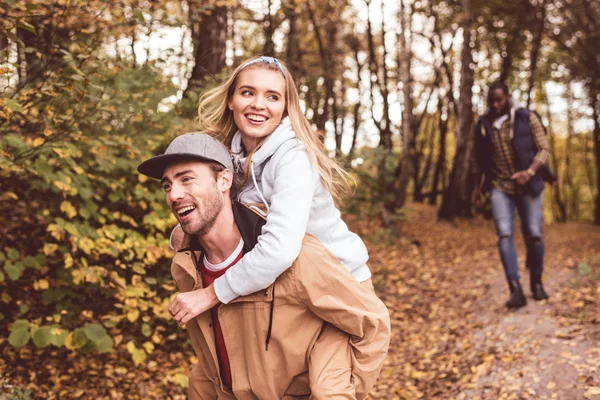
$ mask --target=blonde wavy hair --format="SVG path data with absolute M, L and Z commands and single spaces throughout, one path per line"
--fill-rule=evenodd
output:
M 347 172 L 334 160 L 327 155 L 323 144 L 319 136 L 312 128 L 310 123 L 304 115 L 301 110 L 298 92 L 291 74 L 283 62 L 279 61 L 281 68 L 275 63 L 262 62 L 261 57 L 254 57 L 240 64 L 223 84 L 205 93 L 201 96 L 198 110 L 200 129 L 220 139 L 230 150 L 233 138 L 238 129 L 234 122 L 233 113 L 227 106 L 234 93 L 238 77 L 241 71 L 252 68 L 258 68 L 275 71 L 284 75 L 286 85 L 285 94 L 285 108 L 284 115 L 289 116 L 291 124 L 297 138 L 305 144 L 311 162 L 317 166 L 322 184 L 330 193 L 336 202 L 340 201 L 343 196 L 350 193 L 352 189 L 350 182 L 354 183 L 352 176 Z M 258 150 L 267 137 L 264 137 L 247 156 L 245 176 L 247 182 L 249 177 L 252 154 Z

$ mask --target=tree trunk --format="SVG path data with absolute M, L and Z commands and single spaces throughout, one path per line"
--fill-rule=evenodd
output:
M 555 217 L 556 222 L 567 222 L 567 213 L 563 198 L 562 199 L 561 190 L 560 167 L 558 154 L 556 150 L 555 139 L 555 135 L 552 128 L 553 126 L 549 103 L 547 105 L 547 112 L 549 135 L 549 142 L 552 156 L 551 158 L 553 171 L 556 175 L 557 179 L 553 186 L 554 198 L 556 204 L 558 208 L 558 216 Z M 553 215 L 554 213 L 554 207 L 553 209 Z
M 414 124 L 413 127 L 414 136 L 413 141 L 416 147 L 415 151 L 413 175 L 414 186 L 413 197 L 414 201 L 418 202 L 422 202 L 425 197 L 422 192 L 424 186 L 427 180 L 430 176 L 430 169 L 433 159 L 433 155 L 435 136 L 435 124 L 434 119 L 430 117 L 427 111 L 434 92 L 438 90 L 439 86 L 439 82 L 441 75 L 439 67 L 436 71 L 434 81 L 424 106 L 424 111 L 417 120 L 413 117 Z M 417 141 L 422 133 L 421 127 L 427 117 L 428 123 L 432 127 L 429 129 L 424 129 L 425 136 L 421 141 L 421 145 L 417 147 Z M 425 164 L 421 175 L 421 160 L 426 148 L 429 149 Z
M 371 0 L 365 0 L 365 4 L 367 9 L 367 39 L 368 57 L 369 79 L 369 90 L 371 106 L 371 113 L 372 119 L 379 132 L 380 138 L 380 146 L 384 143 L 381 138 L 386 136 L 384 132 L 385 128 L 383 119 L 379 120 L 374 116 L 373 110 L 375 103 L 375 92 L 376 82 L 379 82 L 379 69 L 372 29 L 372 24 L 370 16 L 370 8 Z M 382 164 L 385 164 L 385 160 L 382 160 Z
M 541 45 L 545 24 L 546 15 L 545 0 L 540 5 L 539 18 L 538 25 L 535 31 L 530 54 L 530 73 L 528 83 L 528 87 L 526 95 L 527 99 L 527 108 L 529 108 L 531 104 L 531 93 L 535 84 L 535 76 L 537 69 L 537 63 Z
M 379 87 L 383 100 L 383 129 L 380 133 L 380 137 L 379 146 L 391 152 L 392 146 L 392 139 L 391 122 L 389 114 L 389 91 L 388 72 L 386 60 L 387 56 L 387 48 L 385 42 L 385 37 L 386 33 L 384 20 L 382 17 L 381 35 L 381 44 L 383 53 L 382 56 L 381 71 L 383 79 L 379 82 Z M 384 6 L 386 6 L 382 0 L 381 5 L 381 11 L 383 16 L 385 12 Z
M 360 40 L 354 36 L 350 41 L 349 46 L 352 50 L 356 64 L 356 83 L 358 95 L 358 98 L 356 102 L 353 107 L 353 133 L 351 145 L 348 155 L 348 159 L 351 160 L 352 159 L 356 144 L 358 132 L 361 122 L 360 114 L 362 93 L 361 88 L 361 73 L 363 68 L 363 64 L 361 63 L 359 58 L 360 48 Z
M 402 54 L 402 63 L 400 66 L 400 76 L 403 87 L 402 138 L 402 158 L 400 162 L 400 173 L 394 205 L 396 209 L 403 207 L 406 200 L 406 194 L 409 182 L 414 166 L 414 139 L 411 88 L 411 57 L 410 38 L 409 38 L 411 26 L 410 20 L 412 16 L 406 9 L 406 0 L 401 0 L 399 14 L 401 25 L 400 43 Z
M 288 67 L 294 76 L 299 72 L 300 51 L 299 48 L 297 28 L 297 19 L 296 4 L 295 0 L 289 0 L 289 2 L 283 6 L 284 13 L 288 22 L 289 28 L 287 36 L 287 45 L 285 59 Z
M 337 24 L 333 21 L 326 21 L 327 25 L 326 29 L 327 37 L 327 44 L 323 39 L 319 25 L 317 23 L 317 19 L 311 5 L 307 3 L 307 8 L 310 19 L 312 23 L 323 67 L 324 87 L 324 96 L 322 106 L 322 111 L 318 113 L 319 104 L 317 104 L 315 123 L 317 130 L 325 133 L 325 124 L 329 118 L 330 110 L 330 99 L 333 99 L 334 94 L 333 91 L 334 87 L 335 65 L 333 62 L 333 53 L 335 44 L 337 39 Z
M 226 6 L 214 7 L 210 14 L 199 16 L 201 6 L 190 0 L 189 5 L 189 12 L 192 35 L 192 41 L 194 49 L 194 66 L 183 96 L 188 98 L 190 92 L 203 86 L 206 79 L 210 78 L 215 79 L 215 75 L 222 71 L 225 65 L 228 11 Z
M 449 112 L 447 105 L 447 101 L 441 95 L 438 100 L 439 133 L 439 152 L 434 174 L 431 193 L 429 200 L 429 204 L 436 205 L 437 203 L 438 194 L 440 193 L 439 186 L 440 182 L 443 187 L 445 170 L 446 158 L 446 137 L 448 128 Z
M 428 151 L 422 173 L 419 172 L 419 163 L 415 160 L 415 171 L 418 171 L 414 175 L 414 193 L 413 197 L 415 202 L 423 202 L 425 198 L 423 191 L 423 189 L 427 183 L 431 175 L 431 167 L 433 162 L 433 158 L 435 143 L 435 120 L 434 116 L 428 116 L 428 122 L 424 125 L 429 127 L 424 130 L 426 141 L 425 139 L 423 144 L 421 154 L 424 154 L 425 147 Z
M 566 207 L 567 213 L 565 217 L 565 221 L 570 218 L 575 220 L 579 219 L 578 204 L 579 196 L 577 192 L 577 188 L 574 184 L 571 175 L 571 163 L 572 143 L 574 138 L 573 117 L 571 108 L 567 108 L 567 135 L 565 147 L 565 168 L 564 187 L 567 193 L 566 200 Z M 573 104 L 573 93 L 570 84 L 567 84 L 567 104 Z
M 472 28 L 471 0 L 462 0 L 463 11 L 464 15 L 462 23 L 463 35 L 463 46 L 461 58 L 461 68 L 460 99 L 456 151 L 448 188 L 446 189 L 438 217 L 445 219 L 452 219 L 457 216 L 471 216 L 469 191 L 470 187 L 470 170 L 474 141 L 474 137 L 472 129 L 473 121 L 472 98 L 472 91 L 474 75 L 472 64 L 473 59 L 471 45 L 473 35 Z
M 274 32 L 274 28 L 273 17 L 271 13 L 272 2 L 271 0 L 267 0 L 267 11 L 263 23 L 264 28 L 265 44 L 263 48 L 263 54 L 266 56 L 274 57 L 275 53 L 275 47 L 273 39 Z
M 594 124 L 594 129 L 593 133 L 594 141 L 594 148 L 596 171 L 596 185 L 595 214 L 594 220 L 595 224 L 600 225 L 600 101 L 598 91 L 593 90 L 591 94 Z
M 510 35 L 509 41 L 504 50 L 505 54 L 501 54 L 503 59 L 501 73 L 499 80 L 501 82 L 506 82 L 512 71 L 513 65 L 513 53 L 515 52 L 515 48 L 523 38 L 521 36 L 521 30 L 520 26 L 517 21 L 513 30 Z

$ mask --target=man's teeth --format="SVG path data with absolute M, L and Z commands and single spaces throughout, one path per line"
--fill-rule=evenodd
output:
M 187 212 L 195 209 L 195 206 L 189 206 L 178 210 L 177 211 L 178 214 L 181 215 Z
M 267 118 L 263 116 L 253 115 L 248 115 L 247 118 L 254 121 L 259 122 L 263 122 L 267 120 Z

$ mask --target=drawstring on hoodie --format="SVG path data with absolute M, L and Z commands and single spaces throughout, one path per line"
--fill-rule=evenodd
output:
M 251 162 L 251 173 L 253 182 L 256 189 L 262 201 L 266 208 L 267 212 L 268 212 L 270 208 L 261 191 L 257 183 L 256 177 L 254 171 L 254 162 Z

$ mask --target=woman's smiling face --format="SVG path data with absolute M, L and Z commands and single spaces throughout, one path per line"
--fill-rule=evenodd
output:
M 266 137 L 275 131 L 280 124 L 285 112 L 286 106 L 285 96 L 286 82 L 281 72 L 264 68 L 248 67 L 237 75 L 235 90 L 228 103 L 228 108 L 232 111 L 235 124 L 242 134 L 242 140 L 247 151 L 252 151 Z

